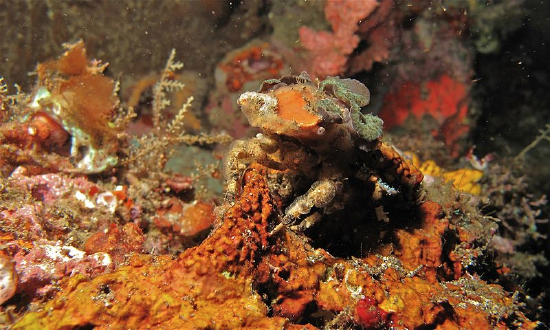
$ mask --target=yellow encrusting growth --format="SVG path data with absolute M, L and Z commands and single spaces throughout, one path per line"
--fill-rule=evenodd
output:
M 453 171 L 446 171 L 435 163 L 433 160 L 428 160 L 420 164 L 419 170 L 426 176 L 442 178 L 446 182 L 452 182 L 454 188 L 460 191 L 472 194 L 473 195 L 480 195 L 482 188 L 479 182 L 480 182 L 484 174 L 481 170 L 464 168 Z M 420 163 L 420 162 L 415 154 L 412 159 L 416 159 L 416 161 Z M 413 153 L 409 153 L 410 156 Z

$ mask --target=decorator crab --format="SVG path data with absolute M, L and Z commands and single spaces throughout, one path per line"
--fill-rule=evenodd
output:
M 380 141 L 383 121 L 374 115 L 361 113 L 361 108 L 369 104 L 370 94 L 366 86 L 356 80 L 329 77 L 322 81 L 313 82 L 306 73 L 297 76 L 289 76 L 265 81 L 258 92 L 246 92 L 239 97 L 238 103 L 252 126 L 260 128 L 262 132 L 250 139 L 238 140 L 233 143 L 227 156 L 225 172 L 228 182 L 226 197 L 231 201 L 238 192 L 240 178 L 250 163 L 258 162 L 272 170 L 269 180 L 270 191 L 278 195 L 285 210 L 282 222 L 272 231 L 275 232 L 284 225 L 300 222 L 293 228 L 304 231 L 323 216 L 343 209 L 351 203 L 363 203 L 368 200 L 379 199 L 385 195 L 409 194 L 421 181 L 423 176 L 414 166 L 407 164 L 391 146 Z

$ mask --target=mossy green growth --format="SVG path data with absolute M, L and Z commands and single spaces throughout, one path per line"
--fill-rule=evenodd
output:
M 343 119 L 342 118 L 341 111 L 340 107 L 331 99 L 329 98 L 325 98 L 318 100 L 315 105 L 315 109 L 316 108 L 325 112 L 331 118 L 336 118 L 339 120 Z
M 361 138 L 369 142 L 378 139 L 382 134 L 383 121 L 379 117 L 369 114 L 366 115 L 361 112 L 361 107 L 367 106 L 370 101 L 370 93 L 367 87 L 358 81 L 353 79 L 342 79 L 338 77 L 327 77 L 325 80 L 319 83 L 319 90 L 320 90 L 332 95 L 349 107 L 353 127 Z M 324 108 L 330 108 L 325 105 Z
M 366 115 L 359 112 L 352 112 L 351 115 L 353 125 L 357 132 L 360 137 L 369 142 L 373 141 L 381 137 L 382 135 L 383 120 L 380 118 L 371 114 Z

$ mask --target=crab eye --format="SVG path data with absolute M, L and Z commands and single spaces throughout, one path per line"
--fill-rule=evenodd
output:
M 326 131 L 324 127 L 319 127 L 317 130 L 317 135 L 323 135 L 325 132 Z

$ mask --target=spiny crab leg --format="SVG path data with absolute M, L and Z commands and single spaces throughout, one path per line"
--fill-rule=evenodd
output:
M 314 206 L 319 209 L 327 207 L 332 202 L 339 191 L 339 186 L 333 180 L 327 179 L 323 179 L 313 183 L 309 190 L 304 194 L 295 199 L 291 205 L 286 208 L 284 216 L 280 224 L 279 224 L 272 230 L 270 234 L 274 234 L 281 230 L 285 226 L 290 226 L 296 229 L 307 229 L 320 219 L 320 214 L 317 212 L 307 217 L 297 225 L 293 225 L 301 216 L 309 214 Z

